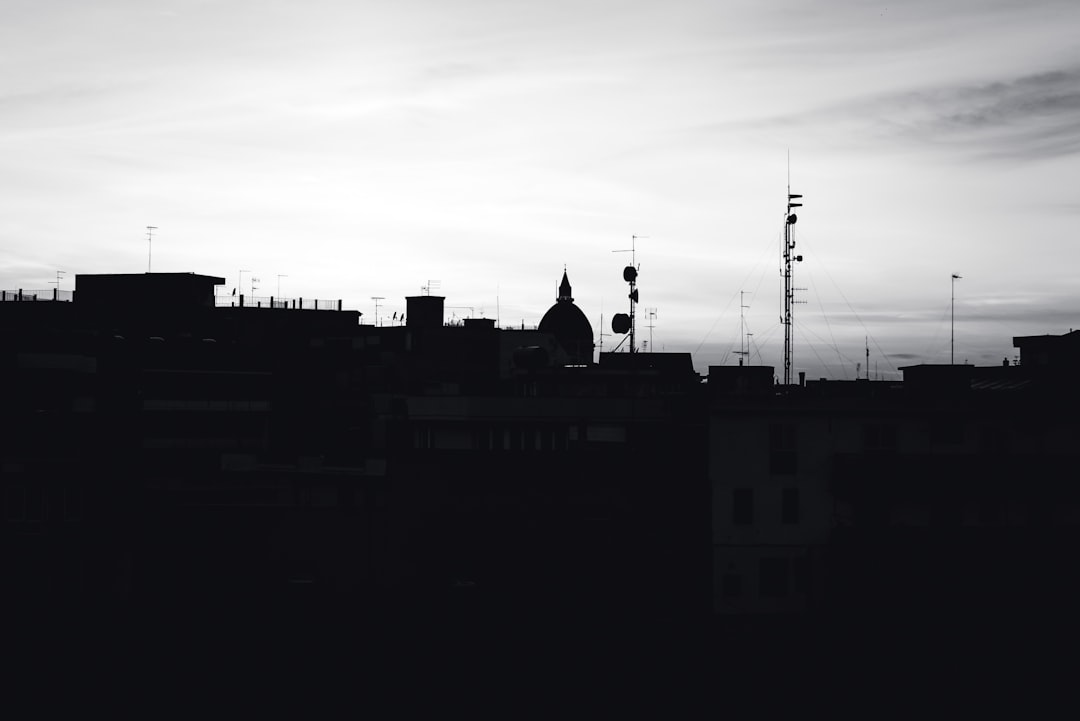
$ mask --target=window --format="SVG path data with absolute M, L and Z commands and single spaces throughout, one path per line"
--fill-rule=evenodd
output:
M 5 493 L 5 518 L 10 521 L 42 521 L 45 514 L 45 494 L 40 486 L 35 485 L 27 486 L 7 486 Z
M 887 452 L 895 451 L 897 446 L 897 434 L 896 427 L 890 424 L 878 423 L 872 423 L 864 426 L 863 432 L 864 440 L 864 447 L 865 451 Z
M 810 587 L 809 558 L 804 556 L 792 559 L 792 571 L 793 591 L 796 593 L 804 593 L 808 592 Z
M 80 519 L 82 514 L 82 492 L 80 488 L 76 487 L 65 487 L 63 494 L 63 516 L 65 521 L 75 521 Z
M 762 558 L 759 562 L 759 593 L 762 598 L 785 598 L 788 594 L 788 561 L 784 558 Z
M 493 433 L 491 428 L 476 428 L 473 433 L 474 437 L 474 448 L 483 451 L 488 451 L 492 450 L 493 444 Z
M 432 438 L 432 447 L 445 450 L 471 450 L 473 439 L 472 433 L 468 429 L 453 427 L 435 429 Z
M 7 520 L 16 521 L 26 520 L 26 495 L 25 488 L 21 486 L 8 486 L 5 490 L 5 516 Z
M 590 425 L 586 427 L 586 440 L 593 442 L 626 442 L 626 428 L 621 426 L 603 425 Z
M 979 439 L 980 451 L 986 453 L 996 453 L 1001 454 L 1009 452 L 1011 444 L 1011 438 L 1007 428 L 996 426 L 986 426 L 981 429 Z
M 769 454 L 770 473 L 776 475 L 780 474 L 789 475 L 797 472 L 797 429 L 794 423 L 772 423 L 769 428 Z
M 731 572 L 723 573 L 721 588 L 723 598 L 728 599 L 732 599 L 739 598 L 742 593 L 742 578 L 741 574 Z
M 732 502 L 732 523 L 736 525 L 749 525 L 753 523 L 754 508 L 753 489 L 744 488 L 733 489 Z
M 798 524 L 800 520 L 800 504 L 799 489 L 795 488 L 785 488 L 782 492 L 782 522 L 785 524 Z
M 933 503 L 930 509 L 930 525 L 941 528 L 955 528 L 960 526 L 962 518 L 960 503 L 956 499 L 948 498 L 940 499 Z
M 964 427 L 961 421 L 957 419 L 947 419 L 936 421 L 932 424 L 930 430 L 930 440 L 933 445 L 958 445 L 964 442 Z

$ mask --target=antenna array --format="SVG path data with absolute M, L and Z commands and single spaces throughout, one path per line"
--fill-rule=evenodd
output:
M 791 211 L 797 207 L 801 207 L 802 203 L 793 201 L 802 198 L 802 194 L 791 194 L 789 181 L 788 185 L 787 202 L 785 215 L 783 259 L 784 265 L 783 271 L 784 283 L 784 315 L 782 321 L 785 328 L 784 363 L 784 385 L 788 387 L 791 383 L 792 359 L 793 355 L 792 342 L 793 324 L 792 309 L 795 289 L 792 285 L 793 273 L 793 262 L 802 262 L 802 255 L 792 255 L 795 244 L 792 234 L 792 227 L 797 221 L 797 215 Z
M 636 329 L 636 316 L 635 307 L 639 300 L 639 296 L 636 286 L 639 267 L 636 263 L 636 238 L 648 238 L 648 236 L 632 235 L 632 248 L 611 251 L 616 253 L 625 252 L 632 252 L 632 263 L 625 267 L 623 273 L 623 279 L 631 285 L 628 297 L 630 301 L 630 314 L 616 314 L 612 320 L 612 330 L 617 333 L 625 333 L 629 330 L 629 352 L 633 353 L 637 352 L 635 339 Z

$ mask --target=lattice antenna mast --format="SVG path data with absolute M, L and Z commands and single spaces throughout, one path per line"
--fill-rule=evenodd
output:
M 789 167 L 787 202 L 785 214 L 783 259 L 784 265 L 783 271 L 784 283 L 784 312 L 783 323 L 785 327 L 784 366 L 784 386 L 790 386 L 791 380 L 793 351 L 792 344 L 793 326 L 792 307 L 794 303 L 794 289 L 792 285 L 793 275 L 793 262 L 801 262 L 803 258 L 799 255 L 792 255 L 795 244 L 792 234 L 792 227 L 797 221 L 797 215 L 791 212 L 793 208 L 801 207 L 802 203 L 793 201 L 802 198 L 802 194 L 794 194 L 790 192 L 790 165 Z

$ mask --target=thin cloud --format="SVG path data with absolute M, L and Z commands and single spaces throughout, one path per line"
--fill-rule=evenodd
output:
M 956 144 L 986 158 L 1034 159 L 1074 154 L 1080 151 L 1080 125 L 1075 121 L 1080 108 L 1080 67 L 1018 77 L 1004 82 L 995 82 L 901 95 L 885 99 L 880 108 L 885 111 L 901 106 L 912 108 L 917 114 L 907 132 L 912 139 Z
M 898 142 L 905 146 L 917 145 L 938 150 L 952 149 L 983 160 L 1036 160 L 1080 153 L 1080 124 L 1076 121 L 1080 108 L 1080 65 L 984 83 L 971 83 L 884 93 L 865 98 L 843 101 L 796 114 L 787 114 L 719 126 L 728 129 L 772 132 L 808 126 L 860 148 L 866 143 Z

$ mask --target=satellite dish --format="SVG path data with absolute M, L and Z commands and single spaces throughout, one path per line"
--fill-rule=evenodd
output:
M 793 213 L 788 216 L 787 221 L 788 225 L 797 223 L 797 215 Z
M 613 316 L 611 326 L 614 333 L 624 334 L 629 332 L 631 324 L 629 315 L 624 313 L 618 313 Z
M 639 293 L 636 288 L 627 296 L 635 303 L 637 303 L 639 298 Z
M 623 273 L 623 277 L 624 281 L 628 282 L 632 282 L 636 279 L 637 275 L 637 270 L 632 266 L 625 266 Z

